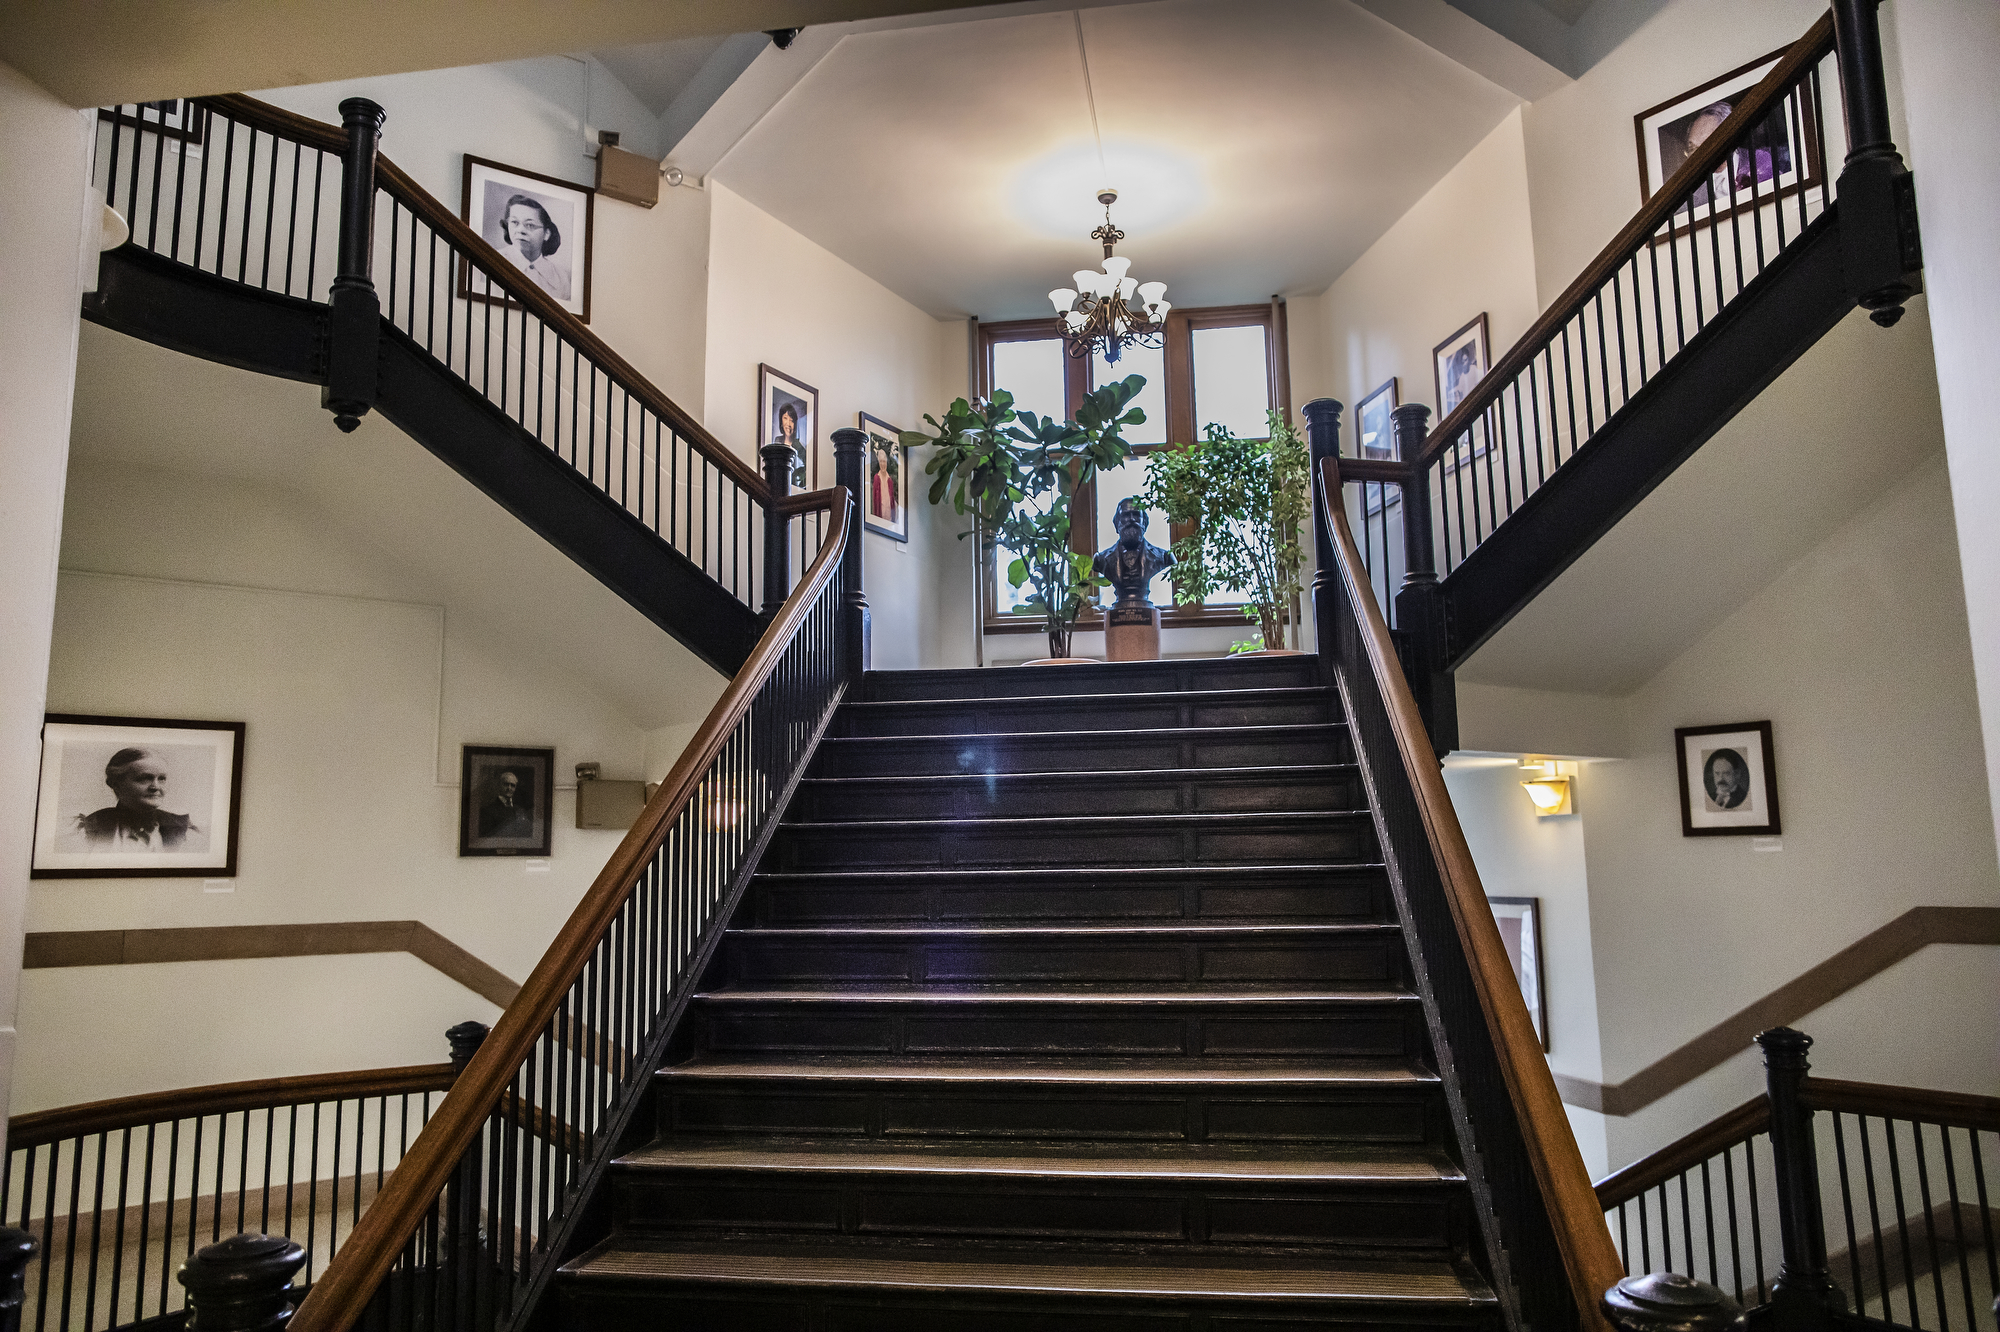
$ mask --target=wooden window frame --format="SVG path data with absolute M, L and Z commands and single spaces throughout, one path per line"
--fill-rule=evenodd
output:
M 1290 421 L 1287 326 L 1284 301 L 1275 298 L 1269 303 L 1176 310 L 1169 312 L 1163 356 L 1168 443 L 1196 438 L 1192 336 L 1197 329 L 1260 326 L 1265 330 L 1270 399 Z M 1060 324 L 1052 317 L 979 324 L 975 392 L 981 397 L 990 396 L 994 345 L 1003 342 L 1060 339 Z M 1161 607 L 1161 628 L 1239 627 L 1257 624 L 1244 607 L 1175 603 Z M 997 607 L 997 570 L 989 551 L 980 582 L 980 614 L 985 633 L 1042 633 L 1046 624 L 1043 619 L 1002 612 Z M 1092 357 L 1070 358 L 1065 351 L 1065 413 L 1072 418 L 1091 387 Z M 1071 550 L 1086 554 L 1095 553 L 1096 499 L 1094 482 L 1079 488 L 1074 502 L 1089 514 L 1089 522 L 1072 523 Z M 1089 606 L 1076 617 L 1076 630 L 1091 631 L 1103 628 L 1102 610 Z M 1168 544 L 1188 535 L 1186 526 L 1173 524 L 1168 533 Z M 1135 449 L 1135 458 L 1162 445 L 1150 445 Z

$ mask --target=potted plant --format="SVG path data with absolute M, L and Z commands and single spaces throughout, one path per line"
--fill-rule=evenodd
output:
M 1043 616 L 1051 662 L 1068 660 L 1075 617 L 1093 600 L 1101 583 L 1093 573 L 1091 556 L 1070 550 L 1074 494 L 1100 471 L 1121 464 L 1131 452 L 1119 429 L 1145 421 L 1143 410 L 1127 406 L 1145 385 L 1144 377 L 1133 375 L 1089 392 L 1072 422 L 1014 410 L 1012 395 L 1004 390 L 976 403 L 956 399 L 942 420 L 924 417 L 935 433 L 903 432 L 902 444 L 936 446 L 925 470 L 933 479 L 928 494 L 933 505 L 949 499 L 956 513 L 971 517 L 988 552 L 1001 545 L 1015 554 L 1006 573 L 1013 587 L 1029 586 L 1030 594 L 1014 612 Z
M 1146 490 L 1139 502 L 1162 513 L 1170 523 L 1193 526 L 1191 533 L 1173 544 L 1175 597 L 1181 603 L 1200 601 L 1228 588 L 1246 593 L 1255 608 L 1265 650 L 1286 650 L 1284 613 L 1299 590 L 1303 553 L 1300 538 L 1309 514 L 1309 453 L 1305 439 L 1274 410 L 1268 414 L 1269 439 L 1240 439 L 1218 423 L 1206 426 L 1203 441 L 1156 450 L 1148 457 Z

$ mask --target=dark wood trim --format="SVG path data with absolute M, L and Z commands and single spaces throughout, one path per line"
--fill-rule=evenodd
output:
M 1668 1145 L 1606 1176 L 1593 1186 L 1601 1208 L 1609 1210 L 1758 1133 L 1769 1129 L 1769 1109 L 1767 1097 L 1761 1094 Z
M 486 241 L 387 157 L 377 157 L 377 184 L 455 247 L 468 255 L 486 277 L 544 322 L 612 377 L 758 502 L 768 503 L 768 492 L 759 470 L 728 448 L 534 282 L 490 247 Z M 299 116 L 237 93 L 198 99 L 204 105 L 241 123 L 338 155 L 346 151 L 346 136 L 339 128 Z
M 454 1081 L 453 1065 L 445 1063 L 241 1081 L 120 1097 L 14 1116 L 8 1121 L 7 1144 L 10 1150 L 34 1147 L 66 1139 L 203 1115 L 377 1096 L 449 1090 Z
M 1755 1033 L 1795 1022 L 1931 944 L 2000 945 L 2000 907 L 1917 906 L 1910 909 L 1619 1083 L 1608 1085 L 1558 1075 L 1566 1102 L 1607 1115 L 1628 1116 L 1664 1097 L 1751 1046 Z
M 1346 513 L 1335 459 L 1327 459 L 1319 474 L 1319 511 L 1329 516 L 1337 573 L 1356 612 L 1362 644 L 1390 723 L 1515 1112 L 1565 1268 L 1580 1320 L 1587 1329 L 1605 1327 L 1597 1311 L 1599 1296 L 1625 1275 L 1589 1177 L 1448 793 L 1430 739 L 1356 547 Z
M 495 1106 L 500 1105 L 529 1050 L 548 1028 L 567 993 L 717 757 L 841 565 L 856 505 L 844 486 L 828 492 L 832 516 L 821 550 L 631 829 L 622 840 L 455 1085 L 454 1092 L 427 1125 L 292 1322 L 293 1332 L 333 1332 L 350 1324 L 372 1296 Z
M 1808 1109 L 1862 1114 L 1920 1121 L 1982 1131 L 2000 1132 L 2000 1097 L 1939 1091 L 1928 1089 L 1807 1077 L 1802 1088 L 1802 1102 Z
M 1484 413 L 1541 349 L 1656 230 L 1673 216 L 1680 199 L 1722 162 L 1738 134 L 1759 121 L 1801 75 L 1833 49 L 1834 29 L 1830 11 L 1812 26 L 1769 73 L 1733 110 L 1727 121 L 1670 178 L 1486 374 L 1458 408 L 1435 425 L 1415 463 L 1427 466 Z

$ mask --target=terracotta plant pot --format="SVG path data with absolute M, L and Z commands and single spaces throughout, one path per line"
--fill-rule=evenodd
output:
M 1052 657 L 1026 661 L 1020 664 L 1024 666 L 1042 666 L 1092 664 L 1103 664 L 1101 659 L 1066 657 Z

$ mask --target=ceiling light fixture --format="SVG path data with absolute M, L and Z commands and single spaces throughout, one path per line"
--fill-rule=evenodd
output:
M 1059 287 L 1049 293 L 1070 357 L 1081 359 L 1100 349 L 1107 363 L 1116 364 L 1126 344 L 1158 349 L 1162 345 L 1164 326 L 1171 304 L 1166 301 L 1164 282 L 1141 283 L 1127 275 L 1131 260 L 1114 254 L 1115 244 L 1126 236 L 1111 220 L 1110 207 L 1119 195 L 1108 183 L 1095 196 L 1105 210 L 1105 222 L 1090 235 L 1103 244 L 1103 271 L 1079 270 L 1072 275 L 1075 287 Z M 1074 19 L 1089 108 L 1100 161 L 1100 177 L 1108 175 L 1079 11 L 1074 11 Z

